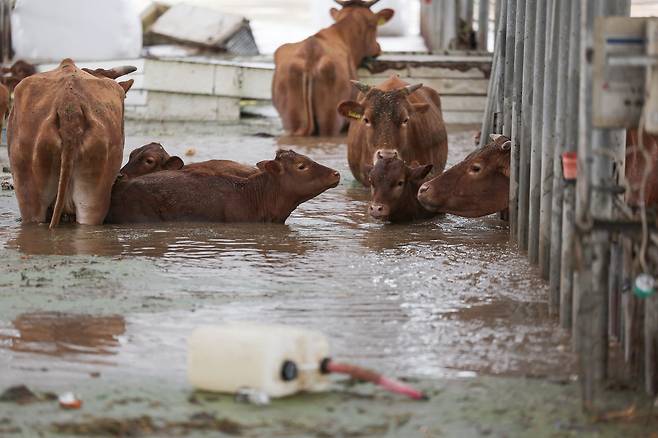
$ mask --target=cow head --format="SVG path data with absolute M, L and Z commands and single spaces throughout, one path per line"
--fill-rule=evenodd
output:
M 464 160 L 437 177 L 423 184 L 418 191 L 418 200 L 428 210 L 468 217 L 479 217 L 505 210 L 508 206 L 509 196 L 510 154 L 511 142 L 507 137 L 493 134 L 489 144 L 467 156 Z
M 37 73 L 35 66 L 22 60 L 18 60 L 10 67 L 0 67 L 0 82 L 11 90 L 12 90 L 24 79 Z
M 368 210 L 372 217 L 384 221 L 389 220 L 394 221 L 398 217 L 413 209 L 413 205 L 416 201 L 416 194 L 420 186 L 432 169 L 432 164 L 422 165 L 415 163 L 409 166 L 395 154 L 378 152 L 374 155 L 376 159 L 374 165 L 369 166 L 369 179 L 372 197 Z
M 348 37 L 353 39 L 354 45 L 364 44 L 363 53 L 364 57 L 374 57 L 380 55 L 381 49 L 376 40 L 377 32 L 377 27 L 386 23 L 393 17 L 394 13 L 393 9 L 384 9 L 376 13 L 369 9 L 380 0 L 374 0 L 369 2 L 360 0 L 346 0 L 348 1 L 334 0 L 343 7 L 339 10 L 333 7 L 330 11 L 332 18 L 337 22 L 347 19 L 353 20 L 354 25 L 349 28 Z
M 410 119 L 417 114 L 426 112 L 430 105 L 426 103 L 411 103 L 407 97 L 420 88 L 422 84 L 409 85 L 390 91 L 384 91 L 357 81 L 351 81 L 362 94 L 360 101 L 342 101 L 337 108 L 339 113 L 355 122 L 363 124 L 366 134 L 367 150 L 390 149 L 406 150 L 408 138 L 407 131 Z
M 297 201 L 303 202 L 316 196 L 330 188 L 337 186 L 340 180 L 340 174 L 336 170 L 323 166 L 307 157 L 290 150 L 279 150 L 273 160 L 268 160 L 257 163 L 258 168 L 272 176 L 281 189 L 281 196 L 292 196 Z
M 128 178 L 131 178 L 163 170 L 177 170 L 182 168 L 184 164 L 181 158 L 174 156 L 173 157 L 168 154 L 161 144 L 157 143 L 151 143 L 133 150 L 130 154 L 128 163 L 120 170 L 120 176 Z

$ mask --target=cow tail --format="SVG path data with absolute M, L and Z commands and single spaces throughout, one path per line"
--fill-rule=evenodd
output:
M 305 71 L 302 76 L 303 82 L 303 96 L 305 108 L 306 122 L 307 120 L 306 130 L 304 131 L 304 135 L 308 136 L 313 134 L 315 130 L 315 123 L 313 111 L 313 98 L 312 94 L 313 86 L 313 81 L 312 74 L 308 73 Z
M 71 176 L 73 169 L 77 151 L 82 143 L 83 136 L 85 131 L 86 121 L 83 110 L 79 103 L 64 103 L 57 108 L 56 121 L 62 143 L 60 171 L 56 200 L 49 228 L 53 229 L 59 224 L 64 206 L 67 198 L 66 193 L 69 188 Z

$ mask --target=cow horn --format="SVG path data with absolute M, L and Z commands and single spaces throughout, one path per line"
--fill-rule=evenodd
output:
M 411 94 L 423 86 L 423 84 L 422 83 L 418 84 L 408 85 L 404 87 L 399 91 L 402 91 L 404 94 L 409 95 Z
M 362 82 L 356 80 L 352 80 L 350 81 L 354 86 L 354 87 L 358 89 L 360 91 L 365 94 L 371 89 L 371 86 L 368 85 Z
M 496 143 L 499 138 L 503 137 L 503 135 L 502 134 L 498 134 L 492 133 L 494 134 L 490 134 L 490 140 Z
M 133 66 L 122 66 L 120 67 L 116 67 L 110 70 L 107 70 L 100 68 L 93 70 L 87 68 L 83 68 L 82 70 L 95 76 L 100 77 L 106 77 L 112 79 L 117 79 L 117 78 L 133 72 L 137 70 L 137 68 Z

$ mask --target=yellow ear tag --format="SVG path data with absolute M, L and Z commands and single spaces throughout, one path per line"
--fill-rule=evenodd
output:
M 386 19 L 382 17 L 383 18 L 380 18 L 378 22 L 378 26 L 382 26 L 382 25 L 386 24 L 387 20 Z
M 349 117 L 352 118 L 356 119 L 358 120 L 362 118 L 362 115 L 354 111 L 349 111 L 348 114 Z

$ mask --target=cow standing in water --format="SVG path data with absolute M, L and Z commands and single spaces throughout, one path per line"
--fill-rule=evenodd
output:
M 496 134 L 492 134 L 490 143 L 467 156 L 464 160 L 433 179 L 423 184 L 418 191 L 418 200 L 426 209 L 439 213 L 448 213 L 465 217 L 479 217 L 508 210 L 509 200 L 510 152 L 511 142 L 509 138 Z
M 121 165 L 124 141 L 124 98 L 133 80 L 117 83 L 114 79 L 136 70 L 135 67 L 122 67 L 110 70 L 80 70 L 71 59 L 64 59 L 56 70 L 30 76 L 19 83 L 14 91 L 14 105 L 9 117 L 8 132 L 9 156 L 16 193 L 23 223 L 46 222 L 52 208 L 50 228 L 57 226 L 63 213 L 75 214 L 77 223 L 93 225 L 102 224 L 109 207 L 112 186 Z
M 347 143 L 348 147 L 348 162 L 355 179 L 369 187 L 367 166 L 371 165 L 374 153 L 379 150 L 397 150 L 401 159 L 407 163 L 432 164 L 434 173 L 439 173 L 444 170 L 448 151 L 447 134 L 442 116 L 440 98 L 436 91 L 421 84 L 410 85 L 395 75 L 374 88 L 354 80 L 353 83 L 360 92 L 357 101 L 344 101 L 338 107 L 338 112 L 350 120 Z
M 364 58 L 378 56 L 381 50 L 376 40 L 377 26 L 385 23 L 392 18 L 394 11 L 390 9 L 385 9 L 375 13 L 369 9 L 380 0 L 367 2 L 358 0 L 335 1 L 342 6 L 341 10 L 331 9 L 334 24 L 301 42 L 283 45 L 274 53 L 275 69 L 272 87 L 273 104 L 281 116 L 284 128 L 289 134 L 297 136 L 309 136 L 313 135 L 330 136 L 339 134 L 346 123 L 336 114 L 335 108 L 340 101 L 352 98 L 353 93 L 349 80 L 357 78 L 357 68 Z

